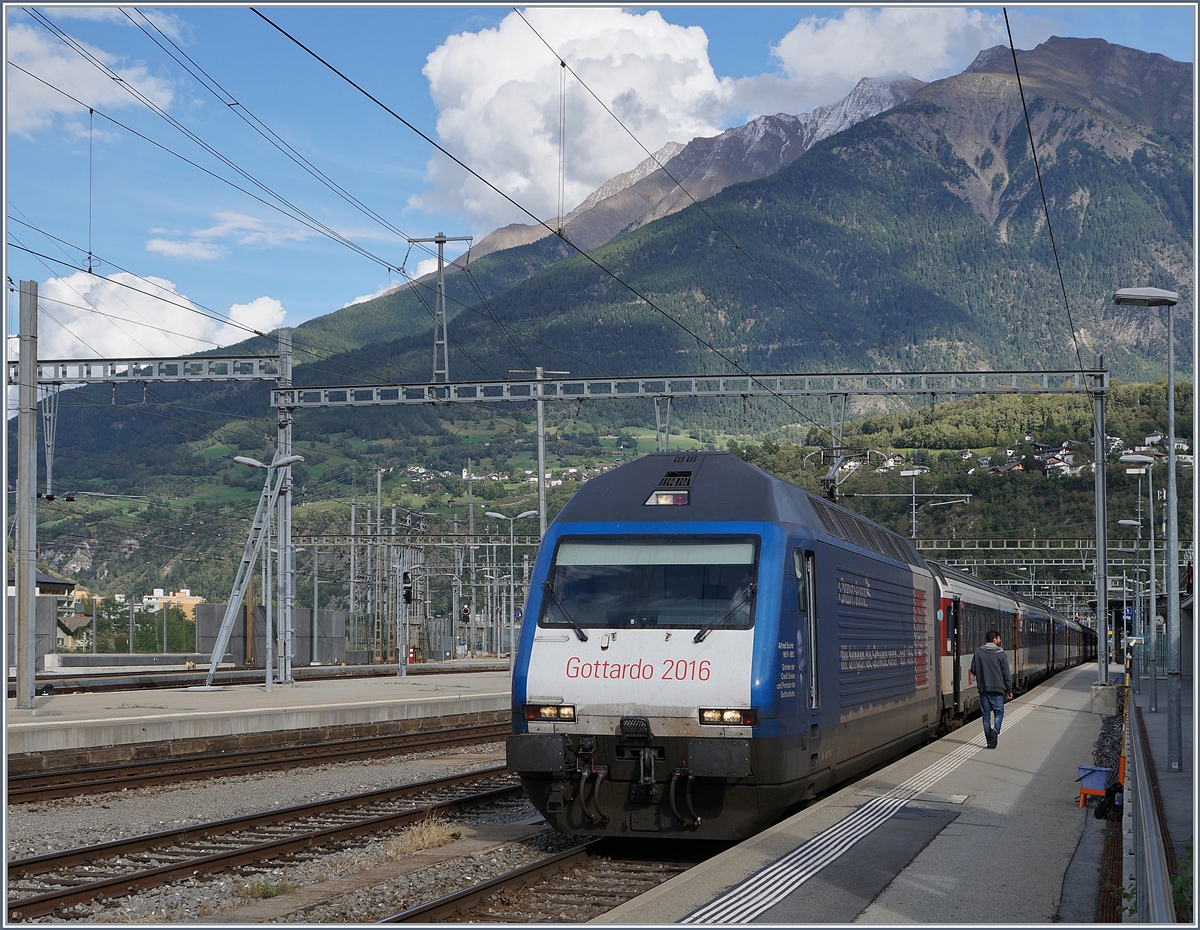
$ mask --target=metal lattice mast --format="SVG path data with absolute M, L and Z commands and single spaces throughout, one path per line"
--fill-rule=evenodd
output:
M 663 398 L 655 397 L 655 413 L 657 446 L 658 452 L 667 452 L 669 447 L 671 404 L 671 396 Z
M 213 678 L 226 649 L 245 594 L 250 572 L 264 541 L 267 529 L 283 483 L 283 471 L 269 466 L 251 529 L 245 545 L 233 588 L 212 653 L 210 667 L 205 686 L 211 686 Z M 281 472 L 273 484 L 276 471 Z M 270 660 L 267 665 L 270 676 Z
M 57 417 L 61 384 L 57 383 L 45 385 L 41 408 L 43 427 L 44 452 L 46 465 L 45 488 L 45 494 L 48 499 L 53 497 L 53 472 Z
M 449 381 L 448 366 L 448 344 L 445 302 L 444 248 L 446 242 L 457 241 L 470 242 L 473 237 L 448 237 L 440 230 L 434 238 L 408 239 L 409 244 L 434 242 L 437 246 L 437 262 L 436 291 L 434 317 L 434 352 L 431 382 L 436 383 L 444 383 Z
M 280 657 L 279 681 L 293 684 L 292 665 L 295 653 L 295 626 L 294 622 L 295 580 L 294 549 L 291 536 L 292 512 L 292 473 L 290 463 L 281 469 L 277 546 L 278 550 L 278 575 L 280 619 L 279 626 L 283 641 Z M 292 408 L 280 407 L 278 411 L 277 438 L 277 457 L 284 460 L 292 455 L 292 435 L 293 413 Z M 279 387 L 284 388 L 291 386 L 292 347 L 290 330 L 281 330 L 279 334 Z

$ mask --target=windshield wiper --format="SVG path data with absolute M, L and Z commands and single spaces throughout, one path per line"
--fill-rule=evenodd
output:
M 745 603 L 748 603 L 756 589 L 756 582 L 750 582 L 738 592 L 730 602 L 724 612 L 701 627 L 694 637 L 693 642 L 698 643 L 702 642 L 711 630 L 720 625 Z
M 553 603 L 559 610 L 563 617 L 571 626 L 576 635 L 581 642 L 588 642 L 588 636 L 578 624 L 573 619 L 570 614 L 557 596 L 552 584 L 548 580 L 543 583 L 543 589 L 550 597 Z

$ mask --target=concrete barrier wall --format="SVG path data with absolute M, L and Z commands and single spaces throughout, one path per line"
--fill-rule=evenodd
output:
M 57 609 L 57 597 L 44 595 L 36 597 L 35 615 L 36 631 L 35 654 L 37 672 L 45 669 L 45 655 L 55 652 Z M 17 613 L 15 596 L 8 596 L 6 616 L 6 644 L 5 661 L 10 671 L 16 667 L 16 627 Z
M 138 653 L 134 654 L 122 653 L 118 654 L 108 653 L 64 653 L 46 655 L 46 669 L 79 669 L 140 667 L 159 668 L 176 668 L 183 669 L 187 662 L 193 662 L 199 665 L 208 663 L 210 656 L 197 653 Z
M 237 668 L 248 667 L 264 668 L 266 652 L 266 608 L 260 605 L 255 607 L 252 625 L 252 660 L 247 667 L 246 655 L 245 610 L 239 611 L 224 659 Z M 324 665 L 346 662 L 345 637 L 346 612 L 320 609 L 317 613 L 317 659 Z M 196 610 L 199 650 L 208 662 L 227 608 L 225 604 L 199 604 Z M 312 609 L 299 607 L 295 612 L 295 640 L 293 665 L 310 665 L 313 659 L 312 646 Z M 274 611 L 274 622 L 278 624 L 278 614 Z

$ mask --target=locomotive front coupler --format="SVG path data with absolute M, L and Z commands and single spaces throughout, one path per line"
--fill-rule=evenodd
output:
M 668 790 L 668 798 L 671 812 L 680 827 L 686 827 L 690 824 L 679 812 L 676 797 L 676 792 L 678 784 L 683 781 L 685 785 L 685 800 L 688 813 L 691 818 L 690 826 L 694 829 L 700 827 L 701 819 L 694 810 L 692 799 L 692 788 L 695 777 L 686 766 L 686 760 L 684 766 L 674 768 Z
M 565 797 L 566 785 L 562 786 L 557 797 L 553 797 L 555 786 L 552 786 L 552 796 L 548 798 L 548 810 L 553 802 L 558 801 L 560 811 L 563 802 L 578 801 L 581 810 L 590 825 L 600 824 L 606 825 L 610 819 L 599 806 L 600 786 L 609 773 L 608 765 L 596 764 L 594 758 L 597 751 L 596 738 L 591 736 L 580 736 L 578 744 L 574 749 L 575 763 L 575 772 L 578 776 L 578 781 L 572 798 Z M 588 810 L 587 786 L 594 776 L 594 783 L 591 794 L 593 812 Z M 570 738 L 566 741 L 570 746 Z

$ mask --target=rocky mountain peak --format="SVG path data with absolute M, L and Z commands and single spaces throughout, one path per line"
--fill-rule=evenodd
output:
M 1110 43 L 1100 38 L 1076 38 L 1052 36 L 1032 50 L 1017 50 L 1018 67 L 1026 90 L 1094 113 L 1105 118 L 1191 135 L 1193 70 L 1191 63 L 1176 61 L 1165 56 Z M 1014 74 L 1012 53 L 1005 45 L 982 50 L 964 73 Z
M 892 79 L 863 78 L 843 100 L 797 116 L 783 113 L 758 117 L 713 137 L 696 138 L 685 144 L 671 143 L 629 171 L 610 179 L 567 215 L 563 224 L 566 237 L 585 251 L 601 246 L 625 229 L 636 228 L 676 212 L 716 194 L 731 184 L 765 177 L 792 162 L 815 143 L 909 99 L 925 84 L 909 76 Z M 543 227 L 513 225 L 489 235 L 472 249 L 472 256 L 541 239 L 548 234 Z

